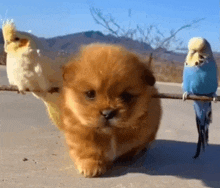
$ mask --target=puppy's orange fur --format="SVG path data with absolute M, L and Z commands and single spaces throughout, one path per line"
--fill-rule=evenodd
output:
M 158 91 L 154 88 L 155 79 L 150 69 L 141 60 L 137 55 L 128 51 L 122 47 L 118 46 L 103 44 L 93 44 L 82 48 L 78 56 L 65 66 L 63 74 L 64 80 L 63 90 L 60 98 L 61 106 L 61 116 L 63 128 L 70 151 L 70 155 L 73 159 L 80 173 L 87 177 L 99 176 L 105 172 L 115 159 L 123 155 L 134 155 L 145 148 L 150 142 L 154 140 L 159 126 L 161 115 L 161 109 L 160 100 L 151 97 Z

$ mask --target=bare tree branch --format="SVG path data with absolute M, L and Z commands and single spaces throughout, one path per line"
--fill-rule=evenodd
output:
M 160 93 L 156 95 L 153 95 L 154 98 L 173 99 L 182 99 L 183 94 L 172 94 L 164 93 Z M 201 96 L 189 95 L 187 98 L 187 100 L 196 100 L 209 101 L 213 101 L 213 98 L 211 97 Z M 18 88 L 15 86 L 7 86 L 3 85 L 1 86 L 0 84 L 0 91 L 1 91 L 18 92 L 19 94 Z M 53 88 L 47 92 L 50 92 L 48 93 L 59 92 L 59 88 Z M 34 91 L 26 90 L 25 92 L 41 92 L 36 90 Z M 214 101 L 220 101 L 220 96 L 215 97 L 216 100 Z M 149 61 L 153 60 L 152 59 L 152 56 L 151 56 Z
M 19 91 L 17 86 L 14 86 L 10 85 L 12 86 L 0 85 L 0 91 L 8 91 L 15 92 L 19 93 Z M 46 92 L 50 93 L 59 92 L 60 90 L 58 87 L 54 87 L 52 88 Z M 27 90 L 24 91 L 27 92 L 41 92 L 43 91 L 35 90 L 31 91 L 27 89 Z
M 170 36 L 166 37 L 164 36 L 163 32 L 161 32 L 159 28 L 154 25 L 149 25 L 145 32 L 144 28 L 143 30 L 138 24 L 135 28 L 131 28 L 131 25 L 129 21 L 129 27 L 126 29 L 122 28 L 115 20 L 110 14 L 109 18 L 102 13 L 100 9 L 97 9 L 91 6 L 90 11 L 92 16 L 96 23 L 102 26 L 109 31 L 109 32 L 117 37 L 123 37 L 130 38 L 134 40 L 139 40 L 140 42 L 144 42 L 150 45 L 156 49 L 159 48 L 163 48 L 167 50 L 171 47 L 174 47 L 173 43 L 174 44 L 178 44 L 175 46 L 178 46 L 178 50 L 183 49 L 182 44 L 183 46 L 183 42 L 176 39 L 176 35 L 181 31 L 185 29 L 189 28 L 193 25 L 205 19 L 205 18 L 198 19 L 189 24 L 186 24 L 182 26 L 176 30 L 171 30 L 170 32 Z M 128 14 L 129 18 L 131 18 L 131 9 L 129 9 Z
M 184 29 L 191 27 L 192 25 L 197 23 L 205 19 L 206 18 L 202 18 L 197 20 L 196 20 L 191 23 L 192 24 L 187 24 L 183 26 L 180 27 L 180 28 L 173 32 L 171 32 L 171 35 L 165 39 L 164 39 L 160 45 L 160 48 L 162 46 L 168 41 L 175 37 L 177 33 Z

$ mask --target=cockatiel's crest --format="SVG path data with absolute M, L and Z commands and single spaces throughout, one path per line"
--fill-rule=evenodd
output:
M 213 56 L 212 51 L 210 45 L 206 39 L 199 37 L 195 37 L 191 39 L 190 40 L 188 46 L 188 53 L 186 59 L 186 65 L 193 66 L 199 66 L 206 62 L 207 58 L 212 58 Z
M 5 41 L 13 41 L 15 39 L 16 35 L 16 28 L 14 23 L 13 20 L 7 20 L 7 21 L 3 23 L 3 34 Z

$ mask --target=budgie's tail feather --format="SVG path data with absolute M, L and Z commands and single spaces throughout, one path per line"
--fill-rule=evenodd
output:
M 205 147 L 208 143 L 208 131 L 209 125 L 212 121 L 212 115 L 211 102 L 194 101 L 194 107 L 196 115 L 196 120 L 198 132 L 199 136 L 198 137 L 197 150 L 195 155 L 194 158 L 196 158 L 200 155 L 201 149 L 202 146 L 204 151 L 205 149 Z
M 205 149 L 205 147 L 208 141 L 208 128 L 207 130 L 203 129 L 205 128 L 204 126 L 199 128 L 197 123 L 198 132 L 199 136 L 198 134 L 198 140 L 196 153 L 194 157 L 192 158 L 197 159 L 195 158 L 199 157 L 201 150 L 202 147 L 204 151 Z

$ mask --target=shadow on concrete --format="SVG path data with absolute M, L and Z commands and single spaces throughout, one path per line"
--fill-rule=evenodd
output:
M 165 140 L 156 140 L 149 150 L 140 154 L 131 161 L 126 162 L 116 161 L 112 168 L 106 173 L 104 177 L 115 177 L 120 176 L 131 173 L 142 173 L 154 176 L 160 175 L 165 176 L 177 176 L 178 178 L 189 179 L 194 179 L 201 180 L 205 186 L 212 187 L 220 187 L 220 145 L 215 145 L 211 144 L 207 146 L 206 151 L 201 153 L 200 157 L 197 159 L 193 159 L 196 149 L 196 143 L 190 143 L 177 141 Z

